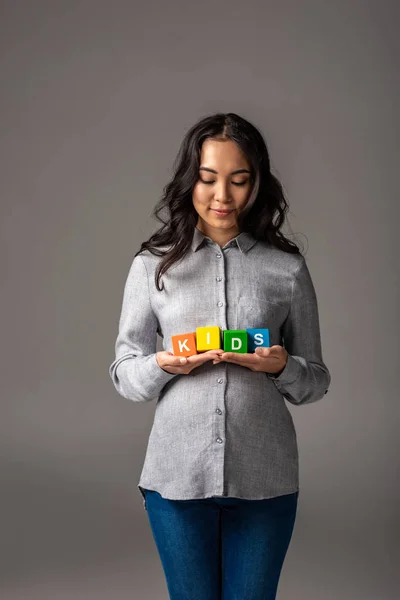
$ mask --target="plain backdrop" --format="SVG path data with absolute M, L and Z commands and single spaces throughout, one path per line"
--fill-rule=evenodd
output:
M 333 3 L 314 0 L 166 2 L 19 0 L 0 2 L 1 170 L 2 357 L 0 439 L 1 473 L 0 597 L 6 600 L 167 600 L 167 588 L 137 485 L 156 403 L 136 404 L 117 395 L 109 377 L 125 280 L 135 252 L 158 226 L 150 215 L 172 173 L 172 164 L 184 134 L 196 120 L 214 112 L 237 112 L 258 127 L 268 143 L 274 172 L 281 180 L 290 205 L 289 224 L 297 242 L 303 246 L 318 296 L 323 354 L 332 376 L 330 391 L 318 404 L 290 408 L 297 429 L 300 457 L 300 497 L 296 524 L 279 585 L 279 600 L 394 600 L 399 597 L 399 319 L 399 265 L 397 249 L 399 224 L 399 132 L 400 79 L 399 6 L 395 1 L 339 0 Z

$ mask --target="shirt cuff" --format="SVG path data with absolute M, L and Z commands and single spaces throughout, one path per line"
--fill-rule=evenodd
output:
M 177 375 L 166 371 L 160 367 L 156 359 L 156 353 L 145 356 L 125 355 L 114 361 L 110 368 L 110 374 L 117 390 L 122 396 L 139 402 L 143 402 L 158 398 L 164 386 Z

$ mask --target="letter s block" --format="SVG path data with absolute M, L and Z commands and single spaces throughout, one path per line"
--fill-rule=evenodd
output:
M 179 334 L 171 336 L 173 352 L 174 355 L 183 356 L 189 356 L 194 355 L 198 353 L 196 349 L 196 339 L 195 332 L 192 332 L 184 334 Z
M 227 352 L 247 353 L 248 343 L 247 334 L 247 330 L 224 330 L 223 335 L 224 351 Z
M 254 328 L 247 328 L 248 338 L 248 353 L 254 352 L 257 347 L 270 347 L 270 341 L 269 330 L 268 328 L 264 329 Z
M 211 350 L 220 349 L 221 347 L 221 332 L 220 327 L 216 326 L 208 326 L 204 327 L 196 327 L 196 337 L 197 351 L 200 352 Z

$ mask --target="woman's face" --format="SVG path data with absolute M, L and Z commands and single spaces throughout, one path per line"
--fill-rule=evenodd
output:
M 204 233 L 213 238 L 219 235 L 235 235 L 239 232 L 237 224 L 237 217 L 239 213 L 246 205 L 249 198 L 252 186 L 250 178 L 250 166 L 248 160 L 238 146 L 232 140 L 216 140 L 208 139 L 202 144 L 199 178 L 193 189 L 193 204 L 199 216 L 197 226 Z

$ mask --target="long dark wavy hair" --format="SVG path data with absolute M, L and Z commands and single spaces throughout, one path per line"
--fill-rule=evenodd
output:
M 202 144 L 207 139 L 230 139 L 243 151 L 250 164 L 252 188 L 248 201 L 237 217 L 237 224 L 240 232 L 250 232 L 258 241 L 264 241 L 288 253 L 301 253 L 299 247 L 284 236 L 280 230 L 284 223 L 289 206 L 285 198 L 281 183 L 271 172 L 269 152 L 262 136 L 256 127 L 235 113 L 218 113 L 201 119 L 188 130 L 182 142 L 173 166 L 173 178 L 163 189 L 163 195 L 155 207 L 152 214 L 162 225 L 147 241 L 143 242 L 137 254 L 147 250 L 155 255 L 164 257 L 159 263 L 155 281 L 157 289 L 161 291 L 165 287 L 160 285 L 161 276 L 176 262 L 181 260 L 190 248 L 198 218 L 192 199 L 192 191 L 199 178 L 199 171 Z

